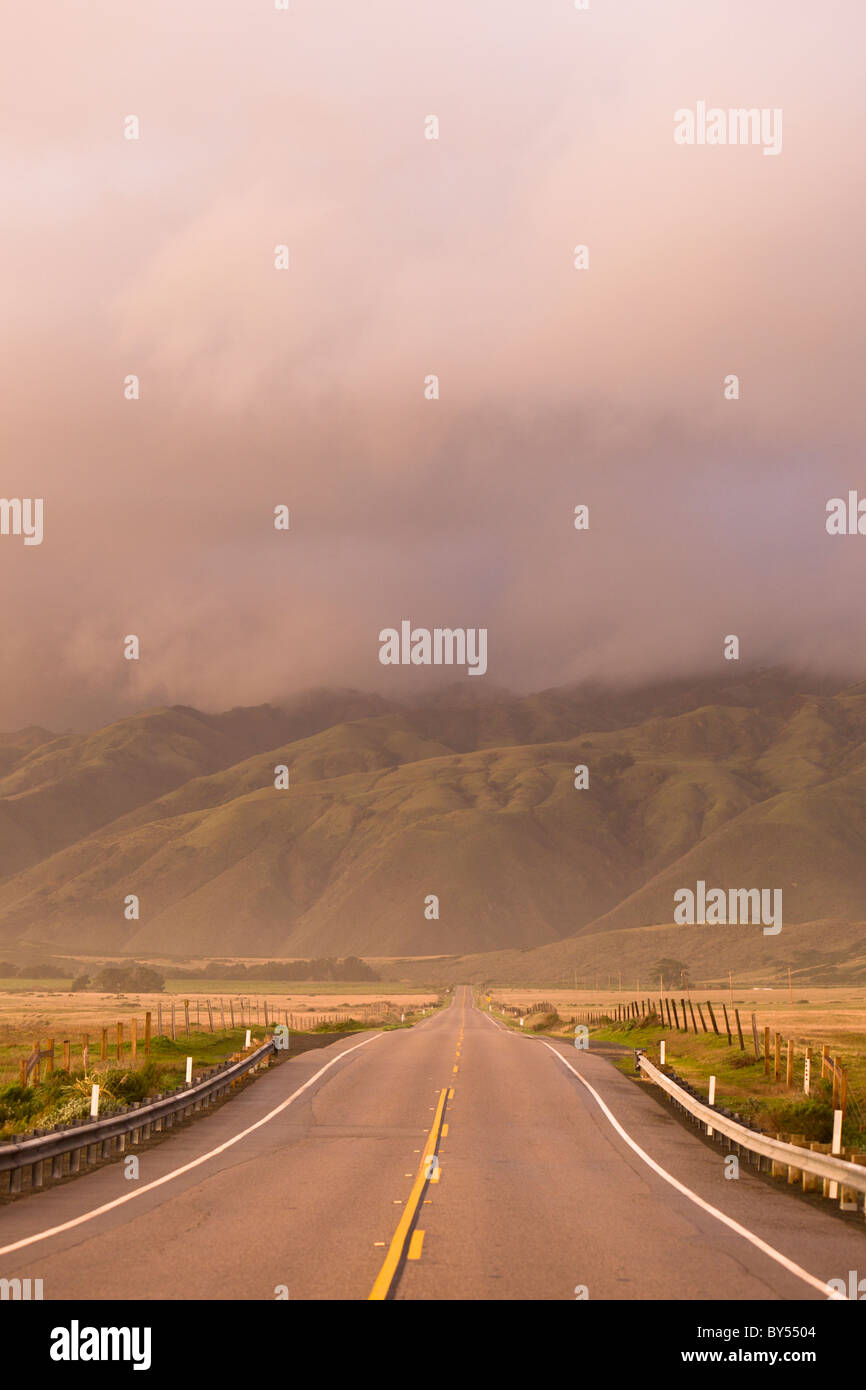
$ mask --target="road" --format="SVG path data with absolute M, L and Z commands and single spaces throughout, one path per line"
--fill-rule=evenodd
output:
M 411 1300 L 574 1300 L 583 1288 L 590 1300 L 826 1300 L 823 1282 L 864 1266 L 864 1232 L 758 1177 L 743 1163 L 738 1181 L 724 1178 L 724 1154 L 704 1144 L 640 1087 L 597 1054 L 514 1034 L 474 1007 L 469 988 L 459 988 L 451 1005 L 410 1030 L 354 1036 L 276 1066 L 222 1107 L 141 1153 L 138 1179 L 125 1177 L 123 1160 L 0 1208 L 0 1277 L 42 1278 L 45 1299 L 351 1299 L 375 1296 Z M 411 1260 L 392 1242 L 402 1221 Z M 410 1222 L 413 1190 L 420 1205 Z

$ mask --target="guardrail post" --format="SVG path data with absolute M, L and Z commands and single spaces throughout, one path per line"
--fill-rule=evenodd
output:
M 808 1172 L 804 1171 L 802 1181 L 802 1190 L 806 1192 L 818 1191 L 822 1183 L 822 1179 L 815 1175 Z M 813 1141 L 809 1143 L 810 1150 L 817 1152 L 829 1152 L 829 1146 L 819 1142 Z
M 774 1158 L 771 1161 L 771 1177 L 775 1177 L 787 1176 L 787 1169 L 788 1165 L 781 1162 Z M 774 1136 L 777 1141 L 785 1142 L 785 1137 L 783 1133 L 777 1132 Z
M 800 1182 L 804 1171 L 793 1165 L 788 1165 L 787 1180 L 789 1185 Z M 802 1134 L 790 1135 L 790 1142 L 799 1147 L 806 1147 L 806 1136 Z
M 858 1205 L 858 1199 L 859 1195 L 856 1189 L 842 1187 L 842 1205 L 844 1210 L 856 1210 Z M 866 1165 L 866 1153 L 858 1152 L 854 1152 L 849 1155 L 849 1160 L 860 1167 Z M 866 1215 L 866 1197 L 864 1197 L 864 1215 Z M 846 1195 L 851 1205 L 845 1205 Z

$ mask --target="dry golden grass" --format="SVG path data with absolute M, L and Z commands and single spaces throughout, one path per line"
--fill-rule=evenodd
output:
M 170 1032 L 171 1004 L 174 998 L 177 1037 L 185 1033 L 184 999 L 189 1000 L 191 1030 L 198 1033 L 209 1029 L 206 1001 L 210 997 L 215 1031 L 222 1031 L 218 993 L 153 994 L 147 993 L 113 994 L 35 990 L 18 992 L 0 991 L 0 1084 L 18 1078 L 18 1058 L 29 1054 L 37 1038 L 44 1048 L 51 1038 L 55 1041 L 58 1058 L 65 1038 L 77 1046 L 83 1033 L 90 1033 L 91 1047 L 95 1053 L 103 1027 L 108 1029 L 112 1056 L 114 1051 L 117 1022 L 123 1022 L 127 1052 L 129 1047 L 131 1019 L 137 1019 L 139 1046 L 143 1037 L 145 1013 L 151 1011 L 153 1036 L 157 1036 L 159 1007 L 161 1003 L 163 1034 Z M 405 1009 L 407 1013 L 436 1003 L 435 991 L 409 993 L 371 988 L 368 992 L 348 995 L 338 990 L 331 994 L 242 992 L 244 1001 L 251 1001 L 252 1026 L 263 1030 L 265 999 L 271 1021 L 283 1022 L 287 1013 L 294 1026 L 302 1029 L 347 1016 L 373 1024 Z M 226 1027 L 230 1025 L 229 999 L 233 1000 L 236 1026 L 240 1026 L 239 993 L 223 994 Z

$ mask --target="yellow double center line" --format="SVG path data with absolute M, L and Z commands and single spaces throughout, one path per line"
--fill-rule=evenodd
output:
M 448 1092 L 446 1088 L 441 1091 L 433 1123 L 423 1153 L 417 1176 L 383 1264 L 368 1297 L 368 1301 L 382 1301 L 386 1299 L 393 1283 L 404 1252 L 411 1228 L 419 1208 L 423 1192 L 429 1179 L 430 1160 L 435 1157 L 443 1119 Z

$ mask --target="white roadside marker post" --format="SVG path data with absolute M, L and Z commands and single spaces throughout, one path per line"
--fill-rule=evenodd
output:
M 186 1084 L 189 1085 L 192 1080 L 192 1064 L 193 1060 L 191 1056 L 187 1056 L 186 1061 Z
M 666 1043 L 663 1038 L 660 1042 L 660 1066 L 665 1066 L 665 1055 Z
M 711 1075 L 709 1079 L 709 1088 L 708 1103 L 710 1107 L 714 1106 L 715 1100 L 715 1095 L 716 1079 L 715 1075 Z M 707 1132 L 708 1136 L 713 1136 L 713 1131 L 712 1127 L 707 1125 Z
M 842 1148 L 841 1140 L 842 1132 L 843 1114 L 842 1110 L 835 1110 L 834 1114 L 831 1149 L 831 1154 L 840 1156 Z M 837 1180 L 830 1180 L 828 1194 L 829 1199 L 836 1199 L 838 1195 L 838 1184 Z
M 99 1085 L 94 1083 L 92 1086 L 91 1096 L 90 1115 L 91 1118 L 98 1118 L 99 1097 L 100 1089 Z
M 251 1044 L 251 1030 L 247 1028 L 245 1039 L 245 1047 L 249 1048 Z

